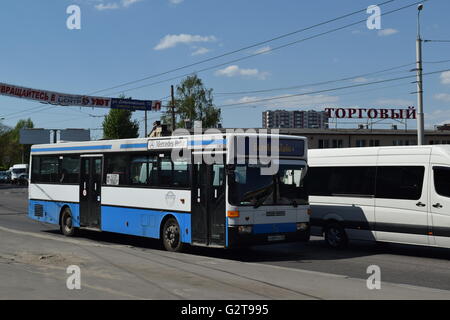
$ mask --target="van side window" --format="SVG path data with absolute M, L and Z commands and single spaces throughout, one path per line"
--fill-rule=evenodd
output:
M 450 197 L 450 168 L 448 167 L 433 167 L 434 183 L 434 185 L 436 193 L 442 196 L 446 197 Z
M 379 166 L 377 170 L 376 193 L 376 198 L 401 199 L 417 200 L 421 198 L 424 174 L 424 166 Z
M 310 167 L 307 173 L 306 180 L 306 184 L 309 195 L 325 196 L 329 196 L 333 195 L 337 196 L 341 195 L 362 196 L 373 196 L 375 193 L 375 177 L 376 167 L 361 167 Z

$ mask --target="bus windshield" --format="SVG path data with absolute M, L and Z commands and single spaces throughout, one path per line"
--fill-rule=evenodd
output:
M 277 175 L 261 175 L 261 166 L 243 165 L 237 165 L 233 176 L 230 180 L 229 189 L 229 202 L 233 205 L 252 205 L 256 207 L 263 205 L 293 205 L 306 204 L 308 199 L 303 187 L 303 180 L 305 165 L 280 164 Z

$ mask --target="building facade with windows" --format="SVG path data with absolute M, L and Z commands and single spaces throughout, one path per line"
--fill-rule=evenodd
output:
M 300 110 L 291 111 L 283 110 L 276 110 L 272 111 L 264 111 L 262 114 L 262 128 L 309 128 L 324 129 L 328 128 L 328 114 L 324 111 L 320 111 L 310 110 L 306 111 Z
M 368 129 L 309 129 L 287 128 L 280 128 L 280 134 L 298 135 L 308 137 L 308 145 L 309 149 L 328 148 L 370 147 L 373 146 L 394 146 L 417 145 L 417 130 L 408 130 Z M 425 130 L 425 144 L 450 144 L 450 130 Z

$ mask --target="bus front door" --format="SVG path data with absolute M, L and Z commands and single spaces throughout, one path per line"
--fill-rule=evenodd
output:
M 192 243 L 196 244 L 214 246 L 225 246 L 225 173 L 223 164 L 218 164 L 208 165 L 203 163 L 193 165 L 192 204 L 192 217 L 191 221 L 192 231 Z
M 80 226 L 83 227 L 100 228 L 101 218 L 100 220 L 101 208 L 101 191 L 102 169 L 102 157 L 94 156 L 81 156 L 80 179 Z

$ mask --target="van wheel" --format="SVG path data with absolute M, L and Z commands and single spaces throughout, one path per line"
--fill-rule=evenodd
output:
M 176 252 L 180 252 L 184 249 L 184 245 L 181 241 L 181 234 L 179 225 L 176 219 L 170 217 L 165 223 L 163 228 L 162 235 L 162 241 L 164 246 L 167 251 Z
M 61 214 L 60 229 L 63 235 L 70 237 L 74 236 L 76 233 L 76 229 L 73 225 L 73 218 L 71 212 L 71 210 L 67 207 L 66 207 Z
M 327 244 L 331 247 L 336 249 L 340 249 L 346 247 L 348 243 L 348 238 L 346 234 L 345 229 L 338 223 L 334 222 L 329 224 L 325 227 L 325 240 Z

